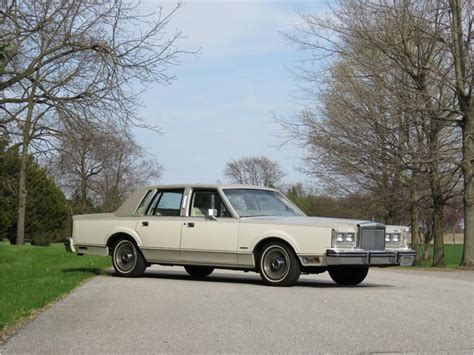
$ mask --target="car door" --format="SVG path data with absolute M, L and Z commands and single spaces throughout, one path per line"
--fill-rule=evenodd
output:
M 180 248 L 183 263 L 194 264 L 201 264 L 229 266 L 233 266 L 237 265 L 237 249 L 239 222 L 238 218 L 232 217 L 220 196 L 218 191 L 214 189 L 193 189 L 191 196 L 187 214 L 182 227 Z M 214 209 L 217 213 L 217 219 L 209 219 L 206 212 L 210 209 Z
M 154 262 L 176 262 L 181 261 L 181 255 L 179 250 L 181 234 L 181 230 L 183 223 L 183 217 L 180 216 L 181 209 L 183 204 L 184 188 L 179 189 L 157 190 L 143 215 L 137 222 L 136 230 L 142 241 L 142 251 L 147 261 Z

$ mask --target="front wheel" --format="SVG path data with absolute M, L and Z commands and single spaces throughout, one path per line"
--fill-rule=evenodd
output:
M 293 286 L 297 281 L 301 273 L 300 265 L 292 249 L 284 243 L 273 242 L 266 245 L 261 252 L 259 260 L 259 271 L 263 280 L 267 285 L 274 286 Z
M 144 258 L 140 251 L 135 244 L 131 240 L 127 239 L 122 239 L 117 242 L 114 248 L 112 259 L 113 261 L 113 266 L 116 272 L 119 276 L 128 277 L 137 277 L 142 276 L 146 268 L 146 263 Z
M 329 274 L 333 281 L 340 285 L 351 286 L 357 285 L 363 281 L 366 277 L 368 273 L 368 267 L 363 267 L 339 266 L 341 267 L 336 267 L 329 269 Z

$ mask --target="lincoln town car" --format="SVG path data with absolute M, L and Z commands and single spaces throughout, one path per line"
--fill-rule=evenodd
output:
M 301 274 L 319 274 L 327 271 L 334 282 L 341 285 L 357 285 L 364 280 L 370 267 L 383 267 L 413 264 L 414 252 L 409 247 L 408 229 L 392 227 L 389 234 L 385 225 L 371 221 L 330 218 L 308 217 L 282 194 L 275 189 L 245 185 L 201 184 L 147 186 L 133 193 L 115 213 L 79 215 L 73 217 L 72 237 L 65 240 L 66 250 L 81 255 L 85 254 L 111 256 L 116 274 L 120 276 L 137 277 L 143 275 L 147 267 L 153 264 L 182 266 L 191 277 L 202 278 L 210 275 L 216 268 L 259 272 L 264 283 L 273 286 L 290 286 L 296 283 Z

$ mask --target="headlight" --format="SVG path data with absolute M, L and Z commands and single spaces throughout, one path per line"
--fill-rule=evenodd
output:
M 355 242 L 355 234 L 353 233 L 346 233 L 345 236 L 345 242 Z
M 409 229 L 405 227 L 406 228 L 402 228 L 399 232 L 398 230 L 392 233 L 386 233 L 385 239 L 386 247 L 391 248 L 399 248 L 408 247 L 409 237 Z
M 395 232 L 392 236 L 392 242 L 397 243 L 399 243 L 401 239 L 400 238 L 400 234 L 396 233 Z
M 334 229 L 333 231 L 331 244 L 333 248 L 334 247 L 351 248 L 355 246 L 356 238 L 356 236 L 354 232 L 350 232 L 346 233 L 342 232 L 336 232 Z

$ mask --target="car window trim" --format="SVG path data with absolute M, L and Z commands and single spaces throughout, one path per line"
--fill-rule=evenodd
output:
M 145 215 L 149 217 L 181 217 L 181 208 L 185 194 L 185 188 L 174 188 L 170 189 L 156 189 L 156 192 L 148 206 Z M 175 216 L 171 216 L 155 215 L 154 213 L 165 192 L 178 192 L 182 193 L 180 202 L 178 212 L 179 210 L 179 215 Z M 151 214 L 149 213 L 157 194 L 160 194 L 161 192 L 161 196 L 159 196 L 155 206 Z
M 194 199 L 194 192 L 198 191 L 211 192 L 216 192 L 222 203 L 230 215 L 229 217 L 218 217 L 221 218 L 239 218 L 234 216 L 232 211 L 228 206 L 227 202 L 223 199 L 221 192 L 218 188 L 191 188 L 189 194 L 189 199 L 187 209 L 187 214 L 189 217 L 196 218 L 201 218 L 197 216 L 192 216 L 192 212 L 191 210 L 193 205 Z

